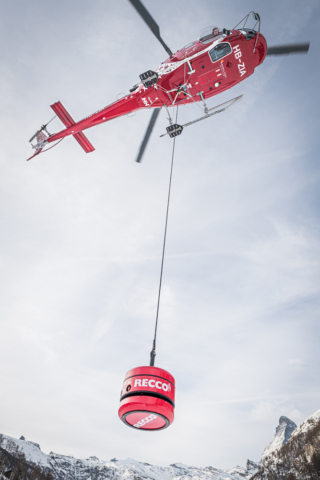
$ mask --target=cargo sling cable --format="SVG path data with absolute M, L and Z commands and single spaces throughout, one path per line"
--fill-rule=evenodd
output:
M 152 350 L 150 354 L 150 366 L 145 366 L 134 368 L 128 371 L 125 377 L 121 391 L 118 415 L 122 422 L 129 427 L 140 430 L 151 431 L 162 430 L 170 426 L 174 420 L 175 398 L 175 379 L 170 373 L 160 368 L 154 366 L 156 351 L 156 340 L 162 282 L 168 218 L 172 178 L 173 166 L 175 147 L 175 137 L 174 135 L 168 195 L 163 246 L 159 287 L 155 329 Z M 177 105 L 176 118 L 177 122 L 178 110 Z M 172 124 L 171 119 L 169 114 L 170 127 Z
M 175 148 L 176 137 L 174 136 L 173 143 L 171 166 L 169 184 L 168 196 L 167 205 L 165 225 L 162 256 L 160 275 L 160 278 L 158 296 L 156 318 L 155 329 L 152 349 L 150 353 L 150 366 L 154 366 L 156 353 L 156 341 L 157 331 L 159 312 L 161 293 L 162 281 L 164 261 L 166 242 L 168 219 L 170 201 L 171 189 L 172 177 Z M 177 124 L 178 112 L 178 106 L 177 104 L 176 119 L 175 123 Z

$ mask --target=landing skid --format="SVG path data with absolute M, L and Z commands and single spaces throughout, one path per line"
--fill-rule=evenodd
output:
M 205 108 L 206 113 L 204 116 L 189 122 L 183 125 L 174 124 L 166 128 L 167 132 L 161 135 L 160 137 L 164 137 L 164 136 L 168 135 L 172 138 L 173 137 L 181 134 L 183 129 L 184 128 L 205 119 L 222 112 L 229 108 L 237 102 L 241 100 L 244 95 L 241 95 L 221 104 L 210 109 Z

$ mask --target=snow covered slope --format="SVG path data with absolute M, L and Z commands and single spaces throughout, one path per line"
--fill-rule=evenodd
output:
M 13 453 L 16 447 L 25 454 L 26 458 L 29 463 L 35 463 L 52 474 L 55 480 L 105 480 L 109 479 L 116 480 L 189 480 L 241 480 L 245 479 L 249 480 L 254 473 L 257 472 L 259 467 L 253 462 L 247 461 L 247 468 L 239 467 L 229 470 L 222 470 L 211 467 L 200 468 L 189 466 L 179 463 L 173 464 L 167 467 L 156 466 L 136 461 L 132 459 L 121 460 L 113 459 L 109 461 L 100 460 L 96 457 L 90 457 L 86 459 L 77 459 L 71 456 L 60 455 L 52 452 L 48 455 L 41 451 L 39 445 L 29 441 L 24 440 L 23 437 L 19 440 L 3 435 L 3 440 L 2 447 Z
M 282 447 L 289 439 L 292 433 L 297 427 L 295 423 L 285 416 L 281 416 L 279 420 L 279 424 L 276 429 L 276 433 L 272 442 L 265 448 L 263 452 L 261 461 L 263 462 L 265 458 L 275 451 Z
M 15 454 L 16 447 L 25 454 L 27 461 L 35 464 L 41 466 L 39 467 L 47 468 L 49 467 L 48 456 L 42 452 L 39 445 L 33 442 L 29 441 L 25 441 L 24 437 L 21 437 L 20 440 L 15 439 L 15 438 L 3 435 L 2 443 L 0 446 L 6 450 L 14 456 Z
M 293 463 L 297 474 L 297 465 L 301 465 L 299 472 L 303 472 L 304 466 L 307 461 L 309 467 L 317 460 L 318 450 L 320 456 L 320 410 L 305 421 L 298 429 L 294 422 L 283 416 L 280 418 L 274 439 L 263 452 L 263 464 L 247 461 L 246 467 L 237 466 L 229 470 L 223 470 L 212 467 L 199 468 L 177 463 L 164 467 L 152 465 L 130 459 L 122 460 L 112 459 L 108 461 L 101 460 L 96 457 L 91 457 L 84 459 L 77 459 L 71 456 L 57 454 L 52 452 L 48 455 L 42 452 L 39 445 L 22 437 L 19 440 L 3 435 L 1 447 L 7 450 L 13 455 L 17 454 L 17 449 L 23 452 L 26 457 L 27 462 L 35 464 L 53 475 L 54 480 L 245 480 L 257 480 L 286 479 Z M 291 460 L 288 464 L 289 456 Z
M 299 427 L 293 432 L 292 437 L 294 438 L 301 434 L 304 434 L 311 430 L 320 420 L 320 408 L 319 410 L 309 417 L 306 421 L 302 423 L 300 427 Z

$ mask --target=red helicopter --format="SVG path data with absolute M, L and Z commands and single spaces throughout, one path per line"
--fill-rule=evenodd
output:
M 87 153 L 94 151 L 94 147 L 84 134 L 83 130 L 133 112 L 140 109 L 152 109 L 153 111 L 146 133 L 141 145 L 136 161 L 140 163 L 161 107 L 166 108 L 170 125 L 166 129 L 170 137 L 180 135 L 185 127 L 223 111 L 242 98 L 242 95 L 222 104 L 208 109 L 206 100 L 236 85 L 254 73 L 255 68 L 261 64 L 267 55 L 286 55 L 296 53 L 308 53 L 310 42 L 268 47 L 265 37 L 260 33 L 260 15 L 252 11 L 242 19 L 233 30 L 211 26 L 204 30 L 199 37 L 173 54 L 160 35 L 159 27 L 140 0 L 129 0 L 165 49 L 169 56 L 155 71 L 149 70 L 140 75 L 140 83 L 134 85 L 126 96 L 79 121 L 75 122 L 71 116 L 59 101 L 50 106 L 66 127 L 63 131 L 53 134 L 48 133 L 47 126 L 52 120 L 38 130 L 29 141 L 36 152 L 28 160 L 47 150 L 47 146 L 55 142 L 54 146 L 67 136 L 72 135 Z M 174 124 L 167 108 L 202 101 L 204 116 L 183 125 Z M 247 28 L 248 19 L 253 20 L 253 28 Z M 37 144 L 31 144 L 36 139 Z

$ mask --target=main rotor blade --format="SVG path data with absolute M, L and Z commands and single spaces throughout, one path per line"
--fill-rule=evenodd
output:
M 160 29 L 158 25 L 153 18 L 149 13 L 140 0 L 129 0 L 146 23 L 159 41 L 165 49 L 169 56 L 173 54 L 171 50 L 166 44 L 163 40 L 160 35 Z
M 310 43 L 311 42 L 306 42 L 304 43 L 295 44 L 283 45 L 279 45 L 268 47 L 267 51 L 267 55 L 286 55 L 296 53 L 307 53 L 309 49 Z
M 140 163 L 142 159 L 145 150 L 151 134 L 152 132 L 157 119 L 160 112 L 160 108 L 155 108 L 157 109 L 154 109 L 148 126 L 143 140 L 141 144 L 139 152 L 137 157 L 136 162 Z

